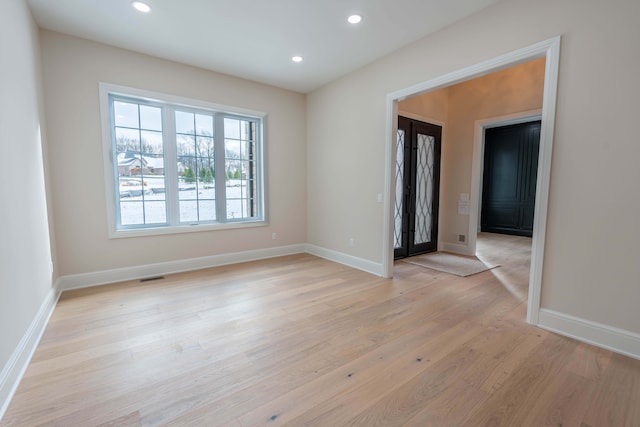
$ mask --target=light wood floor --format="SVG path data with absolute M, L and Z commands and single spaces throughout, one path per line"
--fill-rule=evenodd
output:
M 305 254 L 170 276 L 147 283 L 131 282 L 64 293 L 1 425 L 37 426 L 158 425 L 183 426 L 485 426 L 640 426 L 640 362 L 532 327 L 525 323 L 529 250 L 529 239 L 508 236 L 480 235 L 478 256 L 503 265 L 497 269 L 462 278 L 397 261 L 394 280 L 383 279 Z

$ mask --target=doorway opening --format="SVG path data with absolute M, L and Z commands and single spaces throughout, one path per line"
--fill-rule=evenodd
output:
M 540 147 L 538 161 L 538 174 L 536 178 L 535 203 L 532 235 L 531 262 L 528 291 L 527 318 L 528 323 L 537 324 L 540 305 L 540 295 L 548 199 L 558 74 L 560 38 L 557 37 L 448 74 L 387 95 L 387 137 L 385 174 L 386 182 L 385 195 L 383 259 L 383 275 L 390 278 L 393 274 L 394 243 L 393 238 L 394 223 L 393 218 L 393 202 L 395 195 L 395 136 L 397 128 L 398 103 L 410 97 L 434 91 L 540 58 L 545 58 L 543 98 L 541 112 Z M 457 245 L 451 242 L 453 236 L 440 237 L 444 244 L 450 244 L 461 253 L 475 254 L 478 219 L 480 178 L 477 174 L 478 167 L 474 161 L 472 167 L 473 173 L 470 192 L 459 196 L 458 213 L 462 212 L 466 220 L 466 231 L 469 238 L 465 245 Z M 474 159 L 479 148 L 474 142 Z M 443 147 L 443 163 L 447 153 Z M 442 219 L 442 203 L 439 212 Z M 449 183 L 443 183 L 445 188 Z

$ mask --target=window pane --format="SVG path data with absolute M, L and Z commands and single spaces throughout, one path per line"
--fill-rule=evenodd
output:
M 213 221 L 216 219 L 215 204 L 215 200 L 199 200 L 199 221 Z
M 123 101 L 114 101 L 113 105 L 114 107 L 114 118 L 115 126 L 138 128 L 139 126 L 138 104 L 122 102 Z
M 141 131 L 141 138 L 142 142 L 141 146 L 142 152 L 146 153 L 155 154 L 163 154 L 163 141 L 161 132 L 147 131 Z
M 166 203 L 163 201 L 145 201 L 144 205 L 145 209 L 144 210 L 145 224 L 162 224 L 166 222 Z
M 179 177 L 178 181 L 179 193 L 178 195 L 180 200 L 197 200 L 196 173 L 195 174 L 196 167 L 195 162 L 195 158 L 183 157 L 178 163 L 178 171 Z
M 225 119 L 225 171 L 227 179 L 225 188 L 227 204 L 227 220 L 244 219 L 258 216 L 256 197 L 257 189 L 255 178 L 256 173 L 255 152 L 255 141 L 251 140 L 255 131 L 254 123 L 248 120 L 232 119 Z
M 138 177 L 132 177 L 133 173 L 129 172 L 129 175 L 122 174 L 118 179 L 119 185 L 119 190 L 120 200 L 127 198 L 138 197 L 142 194 L 142 180 Z M 140 168 L 139 163 L 133 169 L 139 169 L 135 172 L 138 173 Z
M 140 120 L 142 129 L 158 131 L 162 131 L 162 121 L 161 110 L 159 107 L 155 107 L 143 105 L 140 105 Z
M 213 116 L 197 114 L 195 117 L 196 125 L 196 132 L 198 135 L 209 136 L 213 136 Z
M 225 152 L 226 158 L 231 159 L 241 159 L 241 145 L 240 141 L 234 140 L 230 140 L 226 139 L 225 142 Z
M 120 209 L 121 225 L 140 225 L 144 224 L 143 205 L 139 202 L 124 202 L 120 201 Z
M 240 139 L 240 120 L 235 119 L 225 118 L 224 121 L 224 132 L 225 138 Z
M 148 165 L 144 171 L 143 184 L 145 191 L 145 200 L 165 200 L 165 193 L 164 176 L 159 169 L 155 169 L 155 175 L 152 167 Z M 149 160 L 153 160 L 153 158 L 148 158 Z
M 161 108 L 114 100 L 113 105 L 116 125 L 113 130 L 115 135 L 117 167 L 117 193 L 120 209 L 120 225 L 127 226 L 138 226 L 148 224 L 163 224 L 167 222 L 167 210 L 165 196 L 164 164 L 163 149 L 162 120 Z
M 213 138 L 207 137 L 198 136 L 197 139 L 198 156 L 208 159 L 213 160 L 214 156 L 214 142 Z
M 177 151 L 177 156 L 195 156 L 196 152 L 195 151 L 195 139 L 193 136 L 183 135 L 176 135 Z
M 175 115 L 176 119 L 176 132 L 186 134 L 195 134 L 194 114 L 192 113 L 184 112 L 180 111 L 176 111 Z
M 255 127 L 254 129 L 255 124 L 253 122 L 247 121 L 242 121 L 241 126 L 241 131 L 240 138 L 244 140 L 251 140 L 253 139 L 254 131 Z
M 197 222 L 198 215 L 197 208 L 197 201 L 180 201 L 179 206 L 180 204 L 180 222 Z
M 140 151 L 140 134 L 139 130 L 135 129 L 121 128 L 115 128 L 116 144 L 116 148 L 117 152 L 136 151 Z
M 215 220 L 215 172 L 213 127 L 214 123 L 212 115 L 176 112 L 177 131 L 176 140 L 178 157 L 179 193 L 178 197 L 180 205 L 180 222 L 189 223 Z M 195 127 L 191 124 L 195 122 Z
M 244 217 L 242 206 L 242 201 L 238 199 L 231 199 L 227 198 L 227 219 L 240 219 Z

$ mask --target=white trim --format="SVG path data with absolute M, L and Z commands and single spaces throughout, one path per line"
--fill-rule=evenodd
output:
M 474 128 L 473 153 L 471 182 L 470 210 L 468 236 L 469 236 L 468 243 L 471 252 L 475 255 L 476 251 L 477 237 L 477 233 L 480 229 L 479 222 L 481 207 L 482 184 L 483 168 L 484 142 L 485 130 L 493 127 L 504 126 L 538 120 L 542 119 L 542 109 L 537 109 L 499 116 L 489 118 L 475 121 Z
M 394 216 L 395 183 L 396 142 L 397 134 L 398 103 L 387 95 L 386 123 L 387 135 L 386 133 L 385 154 L 384 179 L 385 184 L 383 190 L 383 213 L 382 240 L 383 244 L 382 259 L 382 276 L 386 278 L 392 278 L 393 274 L 394 258 L 394 229 L 395 225 Z
M 534 217 L 531 261 L 527 310 L 527 322 L 534 324 L 538 324 L 542 283 L 544 255 L 551 169 L 552 154 L 559 69 L 560 51 L 560 36 L 551 40 L 545 51 L 546 59 L 542 115 L 536 194 Z
M 377 263 L 350 255 L 340 252 L 324 248 L 310 244 L 306 244 L 306 252 L 313 255 L 363 271 L 379 276 L 382 276 L 383 268 L 383 264 Z
M 107 100 L 110 93 L 125 96 L 141 98 L 147 101 L 156 102 L 168 103 L 190 108 L 200 108 L 254 118 L 259 117 L 266 117 L 266 112 L 225 105 L 219 104 L 203 100 L 194 99 L 180 96 L 119 85 L 103 82 L 98 82 L 99 88 L 101 94 L 107 95 Z
M 475 256 L 475 251 L 472 251 L 469 246 L 461 244 L 445 242 L 442 242 L 439 247 L 438 251 L 445 251 L 457 254 L 468 256 Z
M 30 325 L 0 373 L 0 420 L 2 419 L 34 354 L 39 342 L 57 303 L 60 293 L 55 286 L 50 289 Z
M 248 228 L 268 226 L 268 222 L 264 220 L 260 220 L 250 221 L 242 221 L 219 223 L 209 223 L 168 226 L 133 229 L 124 229 L 115 231 L 109 235 L 109 239 L 116 239 L 136 237 L 186 233 L 197 232 L 203 232 L 221 230 Z
M 196 270 L 226 265 L 296 254 L 306 252 L 306 246 L 302 244 L 293 245 L 254 250 L 173 261 L 129 267 L 79 274 L 63 276 L 59 279 L 58 288 L 63 291 L 113 283 L 150 277 Z
M 579 318 L 566 314 L 543 308 L 539 310 L 539 321 L 538 326 L 542 328 L 586 343 L 622 354 L 636 359 L 640 359 L 640 334 Z
M 383 277 L 393 277 L 393 228 L 392 202 L 394 195 L 393 177 L 395 160 L 394 139 L 397 127 L 394 115 L 397 115 L 397 103 L 406 98 L 456 84 L 538 58 L 546 58 L 545 76 L 542 115 L 542 122 L 535 211 L 531 266 L 527 312 L 527 322 L 537 325 L 540 306 L 540 298 L 542 278 L 551 164 L 551 160 L 557 92 L 560 47 L 561 37 L 557 36 L 552 38 L 500 56 L 388 94 L 387 99 L 387 124 L 385 154 L 385 189 L 382 256 L 383 254 Z
M 210 256 L 136 266 L 86 273 L 62 276 L 58 279 L 57 290 L 65 291 L 151 277 L 191 271 L 220 266 L 302 253 L 307 253 L 357 269 L 381 276 L 383 268 L 381 264 L 313 245 L 307 244 L 292 245 Z

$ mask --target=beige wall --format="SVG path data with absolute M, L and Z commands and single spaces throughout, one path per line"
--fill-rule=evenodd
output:
M 67 275 L 98 271 L 302 243 L 306 241 L 305 96 L 300 94 L 80 39 L 42 30 L 41 38 L 45 85 L 51 171 L 51 185 L 54 196 L 55 229 L 60 238 L 57 242 L 60 274 Z M 264 227 L 143 237 L 112 239 L 107 238 L 107 219 L 98 93 L 99 81 L 265 112 L 267 117 L 266 152 L 268 180 L 267 184 L 269 225 Z M 277 240 L 271 240 L 272 231 L 277 233 Z
M 640 299 L 638 251 L 640 206 L 638 194 L 640 146 L 635 125 L 640 95 L 640 57 L 635 54 L 640 33 L 636 20 L 640 13 L 640 3 L 632 0 L 599 1 L 593 0 L 537 1 L 512 0 L 501 2 L 344 77 L 308 95 L 307 114 L 309 212 L 308 237 L 310 243 L 382 263 L 383 205 L 375 203 L 375 195 L 384 189 L 386 118 L 386 98 L 388 94 L 558 35 L 562 36 L 559 83 L 542 288 L 542 306 L 565 314 L 640 333 L 640 313 L 636 305 Z M 467 170 L 470 159 L 464 155 L 460 160 L 460 170 Z M 350 247 L 345 243 L 350 236 L 363 243 Z M 458 184 L 461 189 L 471 184 Z
M 426 120 L 434 120 L 446 124 L 449 113 L 449 87 L 414 96 L 398 102 L 398 115 L 405 113 L 419 117 Z
M 41 83 L 40 48 L 38 42 L 38 31 L 23 0 L 3 0 L 0 4 L 0 110 L 0 147 L 3 154 L 0 170 L 0 373 L 3 369 L 22 338 L 51 289 L 52 279 L 50 270 L 51 252 L 45 190 L 45 176 L 41 141 L 45 125 L 44 120 Z M 7 391 L 0 375 L 0 410 L 7 396 L 2 393 Z

